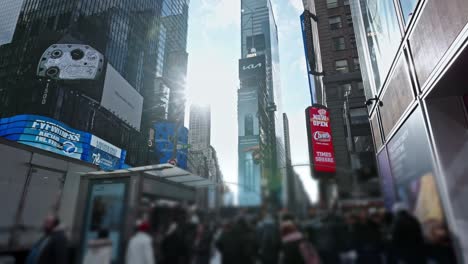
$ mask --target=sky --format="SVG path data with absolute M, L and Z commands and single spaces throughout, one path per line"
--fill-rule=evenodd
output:
M 237 91 L 239 87 L 238 70 L 238 61 L 241 55 L 240 30 L 240 0 L 191 0 L 189 11 L 188 45 L 187 50 L 189 54 L 187 82 L 187 111 L 191 104 L 211 104 L 211 144 L 216 150 L 225 182 L 237 182 Z M 271 0 L 278 28 L 280 55 L 281 85 L 283 97 L 283 107 L 289 118 L 292 160 L 293 164 L 307 164 L 309 161 L 304 109 L 310 105 L 310 98 L 307 80 L 306 68 L 299 16 L 303 11 L 302 0 Z M 298 166 L 294 168 L 300 175 L 310 199 L 315 202 L 317 194 L 316 184 L 311 178 L 308 166 Z M 236 185 L 231 185 L 232 191 L 237 191 Z

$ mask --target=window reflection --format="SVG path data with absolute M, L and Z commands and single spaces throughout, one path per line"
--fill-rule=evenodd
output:
M 401 9 L 403 14 L 404 19 L 406 24 L 409 22 L 414 12 L 416 6 L 419 1 L 420 0 L 400 0 Z
M 367 44 L 371 62 L 372 70 L 374 74 L 374 79 L 377 90 L 380 90 L 381 85 L 387 74 L 394 58 L 401 39 L 401 35 L 394 7 L 393 1 L 389 0 L 363 0 L 361 3 L 361 7 L 364 24 L 366 32 Z

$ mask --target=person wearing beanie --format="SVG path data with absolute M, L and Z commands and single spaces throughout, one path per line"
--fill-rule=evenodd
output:
M 306 240 L 301 232 L 297 228 L 293 222 L 288 220 L 281 224 L 282 246 L 282 259 L 281 263 L 288 264 L 318 264 L 320 263 L 318 255 L 316 251 L 312 245 Z
M 150 224 L 146 221 L 142 221 L 137 224 L 137 231 L 135 235 L 131 238 L 128 244 L 126 258 L 126 264 L 155 264 L 155 260 L 152 245 L 152 239 L 148 233 L 150 229 Z

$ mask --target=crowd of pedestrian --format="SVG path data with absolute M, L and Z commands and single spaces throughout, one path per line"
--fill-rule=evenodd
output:
M 449 235 L 445 226 L 437 222 L 432 223 L 427 231 L 412 214 L 401 205 L 397 205 L 392 212 L 374 209 L 343 212 L 329 212 L 322 214 L 311 214 L 308 219 L 300 221 L 290 214 L 275 214 L 266 210 L 262 215 L 242 214 L 235 217 L 220 219 L 210 216 L 201 216 L 197 210 L 182 207 L 153 213 L 158 217 L 147 218 L 138 222 L 124 252 L 116 253 L 128 264 L 301 264 L 398 264 L 403 263 L 408 264 L 431 263 L 435 264 L 456 263 Z M 68 263 L 65 234 L 57 217 L 48 216 L 44 224 L 44 236 L 33 246 L 26 263 L 30 264 L 43 263 Z M 111 263 L 113 254 L 112 245 L 108 230 L 100 229 L 96 238 L 87 242 L 85 254 L 82 259 L 83 264 Z

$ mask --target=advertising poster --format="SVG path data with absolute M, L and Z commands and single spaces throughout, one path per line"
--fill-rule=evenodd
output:
M 83 257 L 86 253 L 86 246 L 89 241 L 96 238 L 99 230 L 104 229 L 109 230 L 109 237 L 112 242 L 112 259 L 114 263 L 117 260 L 119 252 L 122 251 L 121 247 L 121 235 L 124 222 L 125 200 L 126 195 L 127 181 L 123 181 L 119 181 L 102 183 L 96 182 L 92 182 L 90 185 L 90 191 L 88 195 L 86 211 L 86 216 L 84 228 L 84 232 Z
M 396 196 L 394 186 L 394 180 L 391 171 L 388 157 L 387 152 L 385 147 L 381 152 L 377 154 L 377 160 L 378 164 L 381 183 L 382 188 L 382 192 L 385 206 L 387 210 L 391 211 L 396 200 Z
M 248 58 L 244 58 L 239 60 L 239 78 L 242 80 L 248 78 L 254 77 L 259 78 L 259 76 L 263 76 L 266 74 L 265 71 L 265 56 L 263 55 L 259 55 L 254 57 Z
M 175 146 L 177 148 L 176 151 L 175 161 L 177 166 L 183 169 L 187 169 L 188 165 L 187 163 L 188 143 L 188 129 L 182 126 L 178 128 L 177 139 L 174 138 L 175 134 L 176 124 L 169 122 L 162 122 L 154 124 L 155 136 L 154 143 L 155 141 L 155 147 L 154 145 L 157 160 L 159 164 L 169 163 L 172 159 Z M 177 145 L 173 146 L 175 142 Z
M 309 143 L 311 156 L 311 164 L 316 172 L 332 173 L 336 172 L 336 166 L 331 130 L 329 112 L 327 109 L 322 106 L 313 106 L 306 109 L 307 122 Z
M 395 181 L 396 192 L 398 200 L 404 202 L 425 227 L 443 223 L 445 219 L 441 203 L 433 170 L 431 151 L 428 138 L 426 133 L 422 114 L 418 107 L 411 115 L 396 134 L 389 142 L 387 147 L 390 164 L 391 172 Z

